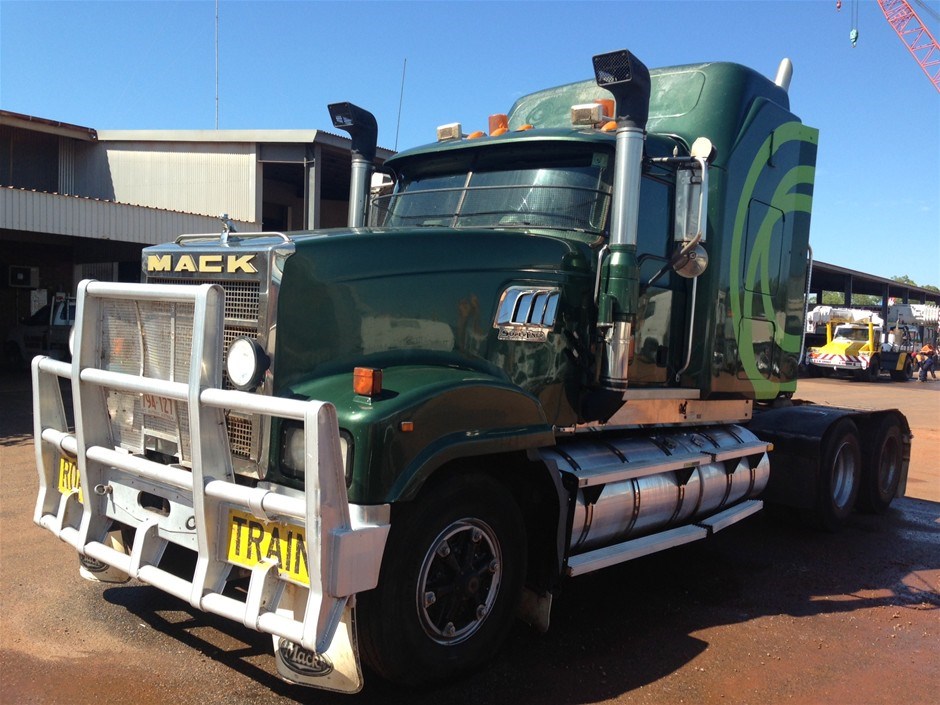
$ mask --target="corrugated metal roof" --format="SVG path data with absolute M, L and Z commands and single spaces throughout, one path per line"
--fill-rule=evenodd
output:
M 100 130 L 0 109 L 0 123 L 25 129 L 56 134 L 83 140 L 223 143 L 228 142 L 325 144 L 348 151 L 352 141 L 347 137 L 320 129 L 252 129 L 230 130 Z M 378 155 L 383 161 L 394 154 L 394 150 L 378 147 Z
M 96 131 L 91 128 L 46 119 L 4 110 L 0 110 L 0 125 L 7 125 L 23 129 L 75 138 L 84 140 L 93 141 L 97 139 Z
M 319 129 L 278 129 L 258 130 L 248 129 L 246 130 L 97 130 L 99 141 L 185 142 L 208 143 L 278 143 L 323 144 L 349 151 L 352 141 L 347 137 Z M 385 160 L 396 152 L 385 148 L 377 147 L 378 156 Z
M 173 241 L 180 233 L 200 232 L 213 233 L 221 231 L 219 218 L 156 208 L 143 207 L 84 197 L 64 195 L 0 186 L 0 228 L 30 232 L 40 232 L 99 239 L 123 241 L 144 244 L 154 244 Z M 246 231 L 260 230 L 260 223 L 235 221 L 237 228 Z

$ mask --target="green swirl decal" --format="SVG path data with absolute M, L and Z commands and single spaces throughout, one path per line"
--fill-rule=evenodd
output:
M 799 192 L 800 187 L 811 193 L 815 172 L 814 165 L 797 165 L 785 171 L 777 165 L 781 175 L 772 195 L 767 213 L 757 228 L 746 262 L 741 262 L 745 252 L 745 231 L 750 205 L 755 196 L 759 181 L 768 179 L 774 172 L 767 169 L 768 157 L 773 158 L 783 146 L 793 142 L 804 142 L 816 146 L 819 131 L 794 121 L 782 124 L 761 144 L 749 169 L 736 210 L 732 236 L 730 284 L 733 324 L 738 336 L 737 345 L 743 370 L 753 385 L 757 398 L 773 399 L 782 391 L 795 390 L 795 381 L 782 383 L 766 379 L 759 367 L 756 354 L 752 319 L 761 319 L 773 323 L 773 345 L 795 355 L 799 352 L 800 336 L 785 333 L 786 312 L 775 309 L 771 294 L 772 276 L 782 276 L 786 272 L 771 272 L 773 234 L 781 219 L 786 220 L 790 214 L 801 212 L 810 214 L 813 196 Z M 747 292 L 760 292 L 759 298 Z

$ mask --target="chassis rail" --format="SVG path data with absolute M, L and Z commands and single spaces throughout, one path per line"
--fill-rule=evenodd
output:
M 278 636 L 322 654 L 328 650 L 351 595 L 375 587 L 388 528 L 381 511 L 350 513 L 335 410 L 330 403 L 260 396 L 221 388 L 222 290 L 218 285 L 135 285 L 84 281 L 79 285 L 74 358 L 70 364 L 39 356 L 32 361 L 34 437 L 39 489 L 33 520 L 84 555 L 185 600 L 193 607 L 237 621 L 252 629 Z M 99 368 L 103 302 L 110 300 L 189 303 L 194 306 L 189 379 L 184 383 Z M 300 420 L 304 425 L 306 456 L 304 493 L 287 494 L 275 488 L 236 485 L 225 428 L 223 409 Z M 164 465 L 114 447 L 107 401 L 108 389 L 134 394 L 152 394 L 188 405 L 185 419 L 191 439 L 191 468 Z M 262 522 L 283 519 L 303 525 L 307 538 L 309 586 L 290 582 L 278 572 L 278 558 L 269 557 L 252 567 L 245 599 L 223 593 L 234 566 L 225 559 L 226 519 L 230 509 L 247 512 Z M 157 566 L 169 542 L 185 546 L 198 554 L 192 578 L 182 578 Z M 122 510 L 114 498 L 143 491 L 166 499 L 171 509 L 166 513 L 142 511 L 135 517 Z M 62 493 L 58 487 L 59 460 L 64 456 L 77 464 L 80 486 Z M 129 553 L 115 548 L 109 538 L 116 520 L 134 531 Z M 59 378 L 71 379 L 75 432 L 69 432 Z

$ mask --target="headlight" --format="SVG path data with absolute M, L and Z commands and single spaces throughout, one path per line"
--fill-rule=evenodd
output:
M 291 424 L 285 424 L 282 433 L 281 462 L 282 470 L 286 475 L 300 479 L 304 478 L 305 456 L 304 434 L 302 426 Z M 341 460 L 348 483 L 348 478 L 350 466 L 349 460 L 349 439 L 346 433 L 341 431 L 340 436 L 340 444 Z
M 246 337 L 238 337 L 231 343 L 226 360 L 226 370 L 230 380 L 235 387 L 240 390 L 251 390 L 259 384 L 270 362 L 268 357 L 257 341 Z

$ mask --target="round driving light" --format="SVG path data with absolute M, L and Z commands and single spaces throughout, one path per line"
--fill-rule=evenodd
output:
M 282 454 L 282 461 L 295 477 L 300 477 L 303 475 L 305 467 L 305 444 L 304 429 L 301 427 L 290 426 L 285 429 Z
M 258 386 L 269 364 L 269 359 L 257 341 L 246 337 L 238 337 L 231 343 L 226 360 L 226 370 L 230 380 L 237 389 L 248 390 Z

